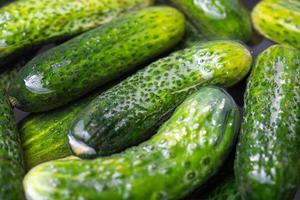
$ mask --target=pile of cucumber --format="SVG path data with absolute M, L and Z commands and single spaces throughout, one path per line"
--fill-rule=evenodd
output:
M 237 0 L 36 0 L 0 0 L 0 200 L 177 200 L 294 200 L 300 181 L 300 0 L 260 0 L 251 10 Z M 268 40 L 272 45 L 264 50 L 255 58 L 251 49 L 262 40 Z M 14 111 L 23 111 L 30 114 L 21 121 L 15 119 Z M 230 93 L 242 94 L 245 98 L 231 97 Z

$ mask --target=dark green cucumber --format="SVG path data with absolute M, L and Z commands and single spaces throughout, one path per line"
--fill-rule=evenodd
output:
M 150 7 L 129 14 L 110 23 L 79 36 L 37 57 L 30 62 L 21 70 L 19 75 L 9 93 L 16 105 L 23 110 L 31 112 L 37 112 L 49 110 L 63 105 L 106 83 L 139 66 L 145 62 L 174 46 L 180 41 L 184 33 L 185 27 L 185 20 L 183 15 L 175 9 L 170 7 Z
M 252 58 L 249 52 L 244 46 L 239 43 L 230 41 L 211 41 L 196 44 L 192 47 L 176 52 L 165 58 L 156 61 L 119 84 L 94 99 L 78 116 L 70 130 L 69 135 L 69 142 L 75 154 L 79 156 L 84 156 L 108 155 L 122 150 L 129 146 L 137 144 L 150 136 L 158 123 L 189 95 L 193 91 L 197 88 L 207 85 L 215 85 L 230 86 L 235 84 L 246 76 L 251 66 Z
M 237 157 L 235 165 L 235 172 L 238 186 L 241 194 L 244 199 L 261 200 L 280 200 L 291 199 L 300 183 L 300 77 L 300 51 L 291 47 L 276 45 L 261 53 L 258 58 L 249 80 L 245 97 L 245 111 L 244 122 L 242 126 L 241 134 L 237 152 Z
M 239 127 L 239 111 L 232 98 L 223 90 L 216 88 L 203 88 L 185 100 L 183 104 L 179 106 L 172 117 L 159 129 L 158 133 L 148 141 L 136 147 L 131 148 L 122 153 L 94 160 L 71 160 L 53 161 L 39 165 L 31 170 L 24 179 L 24 187 L 28 200 L 53 199 L 112 199 L 116 200 L 121 199 L 139 200 L 156 199 L 180 199 L 203 183 L 216 172 L 230 151 Z
M 198 29 L 203 34 L 207 37 L 214 38 L 227 38 L 231 39 L 247 41 L 251 38 L 252 30 L 250 16 L 248 12 L 241 4 L 238 0 L 168 0 L 172 3 L 186 14 L 191 21 Z
M 30 169 L 35 166 L 41 163 L 48 161 L 66 157 L 72 154 L 68 144 L 67 134 L 69 129 L 78 113 L 93 99 L 94 95 L 85 98 L 69 105 L 63 108 L 44 113 L 31 115 L 24 120 L 19 126 L 19 130 L 21 138 L 22 146 L 24 153 L 24 158 L 26 169 Z
M 17 131 L 17 127 L 12 109 L 4 93 L 3 88 L 0 91 L 0 199 L 7 200 L 18 200 L 24 199 L 23 192 L 22 181 L 24 174 L 23 164 L 23 160 L 21 146 L 19 136 Z
M 252 13 L 252 20 L 255 28 L 259 32 L 264 36 L 271 40 L 284 44 L 288 44 L 297 48 L 300 49 L 300 0 L 264 0 L 257 4 Z
M 18 51 L 20 51 L 27 47 L 67 37 L 83 32 L 108 22 L 115 18 L 126 11 L 140 8 L 152 4 L 154 0 L 83 0 L 79 1 L 69 0 L 19 0 L 0 8 L 0 63 L 3 64 L 12 55 Z

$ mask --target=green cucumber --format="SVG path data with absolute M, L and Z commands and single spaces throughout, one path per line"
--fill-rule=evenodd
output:
M 17 130 L 17 127 L 12 109 L 4 93 L 3 89 L 1 89 L 0 94 L 0 199 L 7 200 L 18 200 L 24 199 L 23 192 L 22 181 L 24 174 L 23 161 L 20 140 Z
M 181 39 L 184 33 L 185 27 L 185 20 L 183 15 L 175 9 L 170 7 L 150 7 L 129 14 L 110 23 L 79 36 L 61 45 L 50 50 L 34 59 L 30 62 L 20 71 L 19 75 L 9 93 L 17 107 L 25 111 L 34 112 L 39 112 L 53 109 L 63 105 L 112 80 L 139 66 L 177 44 Z
M 30 46 L 48 42 L 63 38 L 69 37 L 88 30 L 108 22 L 115 18 L 126 11 L 140 8 L 152 4 L 154 0 L 83 0 L 79 1 L 69 0 L 18 0 L 0 8 L 0 63 L 3 64 L 8 60 L 8 58 Z
M 226 38 L 238 40 L 247 41 L 251 38 L 252 30 L 250 16 L 248 12 L 241 4 L 238 0 L 168 0 L 172 3 L 186 14 L 191 21 L 198 29 L 201 33 L 207 37 L 212 38 Z
M 269 39 L 279 43 L 286 44 L 293 46 L 300 49 L 300 0 L 264 0 L 257 4 L 252 13 L 252 19 L 255 29 L 263 35 Z
M 69 142 L 73 151 L 77 156 L 84 157 L 93 157 L 99 155 L 109 155 L 145 140 L 151 135 L 157 124 L 179 104 L 192 92 L 197 88 L 207 85 L 214 85 L 231 86 L 243 79 L 247 74 L 250 69 L 252 58 L 250 53 L 244 46 L 236 42 L 219 40 L 221 41 L 200 42 L 189 48 L 174 53 L 151 64 L 119 84 L 107 91 L 97 97 L 79 114 L 69 132 Z
M 37 114 L 33 114 L 27 117 L 19 126 L 19 130 L 21 138 L 22 146 L 24 153 L 24 157 L 25 165 L 27 170 L 41 163 L 48 161 L 66 157 L 72 154 L 70 149 L 68 145 L 67 133 L 69 128 L 77 115 L 92 99 L 95 96 L 93 95 L 84 98 L 62 108 L 48 112 Z
M 300 159 L 299 155 L 300 151 L 300 51 L 291 47 L 275 45 L 261 53 L 258 58 L 249 80 L 245 97 L 245 111 L 244 122 L 242 126 L 235 165 L 235 172 L 238 186 L 241 194 L 244 199 L 261 200 L 279 200 L 292 199 L 300 183 Z
M 230 151 L 238 131 L 239 121 L 239 113 L 238 108 L 231 97 L 221 89 L 208 87 L 200 90 L 185 100 L 177 109 L 172 117 L 159 129 L 158 133 L 148 141 L 136 147 L 131 148 L 122 153 L 93 160 L 71 160 L 53 161 L 42 164 L 32 169 L 24 179 L 24 185 L 26 196 L 29 200 L 56 199 L 112 199 L 116 200 L 121 199 L 139 200 L 156 199 L 180 199 L 209 179 L 218 169 Z

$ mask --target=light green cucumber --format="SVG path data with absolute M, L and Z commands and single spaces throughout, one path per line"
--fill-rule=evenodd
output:
M 287 44 L 295 47 L 300 49 L 300 0 L 264 0 L 257 4 L 252 13 L 252 19 L 254 26 L 258 32 L 267 38 L 276 42 L 283 44 Z

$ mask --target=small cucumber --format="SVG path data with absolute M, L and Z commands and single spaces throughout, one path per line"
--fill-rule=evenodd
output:
M 286 44 L 293 46 L 300 49 L 300 0 L 264 0 L 257 4 L 252 13 L 252 19 L 255 29 L 259 32 L 264 36 L 271 40 L 275 41 L 279 43 Z
M 238 0 L 168 0 L 172 3 L 186 14 L 191 21 L 198 29 L 201 33 L 207 37 L 212 38 L 226 38 L 238 40 L 247 41 L 251 38 L 252 30 L 250 16 L 248 12 L 241 4 Z
M 78 116 L 70 130 L 69 135 L 69 142 L 75 154 L 81 157 L 93 157 L 99 155 L 109 155 L 145 140 L 151 135 L 157 124 L 179 104 L 192 92 L 197 88 L 207 85 L 215 85 L 230 86 L 235 84 L 245 77 L 250 69 L 252 58 L 250 53 L 244 46 L 237 42 L 220 40 L 220 41 L 201 42 L 189 48 L 176 52 L 165 58 L 156 61 L 119 84 L 95 98 Z
M 300 77 L 300 51 L 291 47 L 275 45 L 261 53 L 258 58 L 249 80 L 245 97 L 245 111 L 244 122 L 242 126 L 235 165 L 235 172 L 238 186 L 243 199 L 260 200 L 279 200 L 292 199 L 300 183 Z
M 3 64 L 12 56 L 25 48 L 30 46 L 48 42 L 63 38 L 72 36 L 108 22 L 115 18 L 126 11 L 140 8 L 152 4 L 154 0 L 82 0 L 78 1 L 72 0 L 18 0 L 0 8 L 0 63 Z
M 159 129 L 158 133 L 148 141 L 136 147 L 131 148 L 122 153 L 107 157 L 99 158 L 95 160 L 71 160 L 53 161 L 42 164 L 32 169 L 26 176 L 24 180 L 24 185 L 26 196 L 29 200 L 54 199 L 91 199 L 104 200 L 111 199 L 115 200 L 122 199 L 138 200 L 163 199 L 180 199 L 209 179 L 218 169 L 230 151 L 239 128 L 239 113 L 238 108 L 231 97 L 225 92 L 217 88 L 202 88 L 183 102 L 177 109 L 172 117 Z
M 3 89 L 1 89 L 0 94 L 0 199 L 7 200 L 20 200 L 24 199 L 23 189 L 22 184 L 22 180 L 24 175 L 23 160 L 21 146 L 19 136 L 17 131 L 17 127 L 12 109 L 4 93 Z
M 175 9 L 170 7 L 150 7 L 129 14 L 110 23 L 86 33 L 50 50 L 34 59 L 30 62 L 20 71 L 19 75 L 9 93 L 17 107 L 25 111 L 34 112 L 39 112 L 53 109 L 63 105 L 112 80 L 139 66 L 145 62 L 164 52 L 178 43 L 181 39 L 184 33 L 185 27 L 185 20 L 183 15 Z

